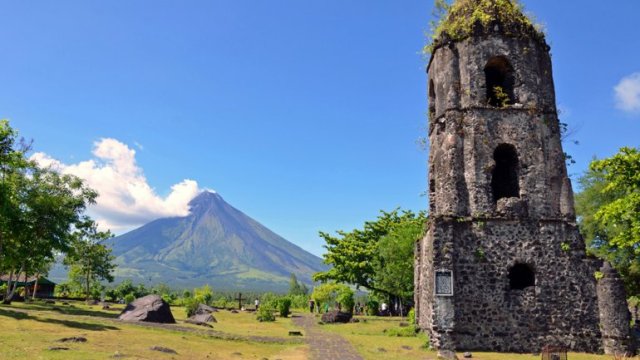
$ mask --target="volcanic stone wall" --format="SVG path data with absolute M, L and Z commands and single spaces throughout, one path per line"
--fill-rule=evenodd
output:
M 431 224 L 432 231 L 426 240 L 426 248 L 431 249 L 434 265 L 425 264 L 423 285 L 435 269 L 452 269 L 454 276 L 454 296 L 450 297 L 424 297 L 420 303 L 431 303 L 433 308 L 420 314 L 421 324 L 430 326 L 433 346 L 458 350 L 485 350 L 519 352 L 537 351 L 547 344 L 562 345 L 578 350 L 595 352 L 600 349 L 600 333 L 594 273 L 597 263 L 584 258 L 584 246 L 575 226 L 562 221 L 546 221 L 494 219 L 485 221 L 439 218 Z M 510 289 L 509 269 L 518 264 L 526 264 L 535 270 L 535 286 L 519 289 Z M 422 294 L 433 294 L 433 286 L 429 285 L 430 289 Z
M 497 35 L 468 38 L 463 41 L 447 43 L 436 49 L 429 66 L 429 135 L 430 145 L 429 168 L 430 223 L 427 236 L 416 244 L 415 295 L 418 324 L 430 333 L 432 346 L 439 349 L 525 352 L 540 351 L 544 345 L 561 345 L 576 351 L 599 352 L 602 348 L 602 335 L 598 324 L 612 311 L 599 312 L 595 273 L 599 266 L 597 261 L 587 258 L 584 243 L 576 226 L 571 184 L 567 175 L 556 108 L 551 65 L 547 44 L 538 40 Z M 489 106 L 486 67 L 497 58 L 512 71 L 513 86 L 509 103 L 504 107 Z M 517 175 L 517 194 L 507 197 L 498 197 L 492 180 L 498 161 L 495 154 L 500 146 L 510 147 L 517 158 L 513 170 Z M 452 277 L 453 290 L 451 294 L 436 294 L 436 273 Z M 516 269 L 523 269 L 533 283 L 520 287 Z M 610 298 L 611 290 L 603 301 L 619 302 L 625 298 Z M 619 321 L 611 321 L 621 331 Z

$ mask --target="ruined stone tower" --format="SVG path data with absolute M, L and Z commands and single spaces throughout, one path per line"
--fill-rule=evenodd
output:
M 439 349 L 523 352 L 539 351 L 545 345 L 561 345 L 577 351 L 598 352 L 602 347 L 595 272 L 600 264 L 587 258 L 584 244 L 576 225 L 571 184 L 567 174 L 556 107 L 550 54 L 543 34 L 537 31 L 520 9 L 509 0 L 457 0 L 440 26 L 428 68 L 429 120 L 429 185 L 430 217 L 428 234 L 416 245 L 416 308 L 419 325 L 430 333 L 432 346 Z

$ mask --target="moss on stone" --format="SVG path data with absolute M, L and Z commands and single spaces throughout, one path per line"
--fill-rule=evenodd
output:
M 522 5 L 516 0 L 457 0 L 451 5 L 445 5 L 445 12 L 433 30 L 431 42 L 424 49 L 425 53 L 431 53 L 440 45 L 449 41 L 461 41 L 475 34 L 486 34 L 493 31 L 492 26 L 497 25 L 500 32 L 507 36 L 519 37 L 528 36 L 538 40 L 544 40 L 544 34 L 540 27 L 524 14 Z

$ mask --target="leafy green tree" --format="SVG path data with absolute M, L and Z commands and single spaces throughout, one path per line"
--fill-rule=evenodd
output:
M 300 295 L 306 295 L 308 294 L 308 290 L 307 286 L 303 283 L 298 281 L 296 275 L 292 273 L 290 275 L 289 287 L 289 291 L 288 294 L 293 296 Z
M 640 295 L 640 153 L 639 149 L 624 147 L 613 157 L 606 159 L 592 161 L 588 171 L 579 181 L 583 190 L 576 197 L 576 207 L 580 228 L 590 252 L 603 259 L 610 261 L 623 277 L 629 295 Z
M 80 274 L 79 281 L 83 284 L 86 300 L 89 300 L 91 293 L 91 287 L 102 280 L 113 282 L 114 279 L 112 274 L 116 266 L 114 262 L 115 257 L 111 254 L 112 250 L 101 242 L 112 237 L 112 235 L 109 231 L 103 232 L 97 230 L 97 225 L 92 220 L 85 218 L 83 222 L 78 225 L 77 229 L 74 233 L 74 238 L 73 245 L 64 260 L 65 265 L 70 266 L 73 273 Z
M 314 281 L 334 281 L 363 287 L 386 296 L 396 297 L 400 296 L 411 297 L 405 288 L 413 286 L 413 270 L 406 272 L 408 262 L 413 261 L 413 252 L 406 251 L 410 242 L 412 248 L 414 242 L 422 232 L 413 229 L 421 229 L 422 224 L 426 223 L 426 216 L 424 212 L 416 214 L 410 211 L 401 211 L 397 209 L 390 212 L 382 211 L 377 220 L 365 222 L 363 229 L 356 229 L 350 232 L 338 231 L 338 237 L 323 232 L 319 235 L 325 239 L 327 252 L 324 256 L 324 262 L 332 266 L 328 271 L 314 274 Z M 388 251 L 380 245 L 381 240 L 387 245 L 395 246 L 403 251 L 398 254 Z M 405 287 L 397 285 L 407 277 Z M 386 279 L 390 274 L 392 279 Z
M 401 312 L 404 304 L 413 299 L 414 279 L 414 253 L 415 241 L 423 235 L 425 218 L 419 216 L 414 219 L 405 221 L 392 228 L 389 233 L 381 238 L 378 243 L 378 256 L 374 258 L 375 264 L 377 271 L 374 278 L 379 287 L 385 290 L 386 292 L 394 295 L 399 303 Z
M 334 304 L 339 304 L 342 310 L 351 312 L 355 303 L 354 296 L 354 292 L 346 284 L 330 283 L 325 283 L 315 287 L 311 295 L 318 307 L 319 308 L 332 306 Z
M 210 305 L 213 299 L 213 292 L 212 288 L 208 285 L 207 285 L 202 286 L 202 287 L 194 289 L 194 299 L 198 300 L 196 301 L 207 305 Z

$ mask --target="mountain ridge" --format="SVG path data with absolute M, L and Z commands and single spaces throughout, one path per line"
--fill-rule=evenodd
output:
M 129 232 L 106 241 L 112 248 L 118 265 L 115 274 L 117 281 L 128 278 L 136 282 L 155 284 L 164 283 L 172 287 L 187 287 L 209 284 L 220 289 L 233 290 L 286 290 L 291 272 L 302 282 L 311 284 L 311 274 L 327 269 L 320 258 L 291 243 L 229 204 L 216 192 L 204 191 L 189 202 L 190 214 L 184 217 L 172 217 L 157 219 Z

